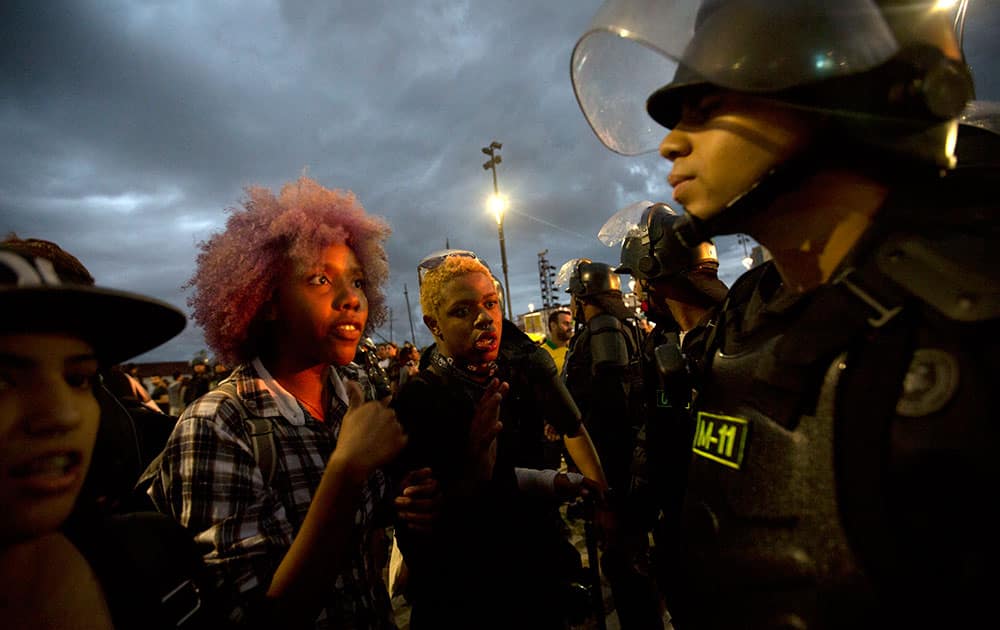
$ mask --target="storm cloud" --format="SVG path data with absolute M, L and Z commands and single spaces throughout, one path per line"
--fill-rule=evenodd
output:
M 595 238 L 605 219 L 622 206 L 641 199 L 668 200 L 667 163 L 655 155 L 627 159 L 604 148 L 590 130 L 575 101 L 569 75 L 570 51 L 601 3 L 597 0 L 250 1 L 240 2 L 94 0 L 73 2 L 5 2 L 0 12 L 0 231 L 54 240 L 86 263 L 100 284 L 156 296 L 187 310 L 184 284 L 193 272 L 197 245 L 223 226 L 227 209 L 238 205 L 248 184 L 274 188 L 305 173 L 327 187 L 352 190 L 370 212 L 386 217 L 395 230 L 390 242 L 392 322 L 376 332 L 399 342 L 410 337 L 405 286 L 418 344 L 431 341 L 421 322 L 415 267 L 422 255 L 448 245 L 475 250 L 498 272 L 501 268 L 496 223 L 483 204 L 493 185 L 481 148 L 496 140 L 503 144 L 498 186 L 512 203 L 504 224 L 514 313 L 541 305 L 537 254 L 545 249 L 552 265 L 580 256 L 616 263 L 618 253 Z M 186 360 L 205 346 L 200 331 L 191 323 L 182 335 L 139 360 Z M 742 269 L 743 246 L 732 236 L 718 240 L 724 280 L 731 283 Z M 969 37 L 997 26 L 983 25 L 973 1 Z M 998 92 L 995 77 L 978 77 L 981 97 Z

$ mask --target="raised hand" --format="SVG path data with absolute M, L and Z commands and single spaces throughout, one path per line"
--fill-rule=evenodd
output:
M 474 453 L 484 451 L 501 431 L 503 426 L 499 418 L 500 405 L 509 388 L 509 384 L 494 378 L 489 383 L 486 390 L 477 405 L 470 428 L 470 446 Z
M 469 455 L 473 470 L 477 478 L 484 479 L 491 477 L 496 455 L 496 438 L 503 426 L 499 419 L 500 405 L 509 388 L 509 384 L 494 378 L 490 382 L 476 407 L 470 428 L 469 444 L 470 448 Z
M 395 411 L 388 407 L 389 397 L 379 401 L 365 402 L 361 388 L 357 383 L 347 380 L 346 384 L 349 400 L 349 408 L 343 420 L 334 454 L 347 465 L 350 471 L 358 475 L 361 479 L 365 478 L 375 469 L 391 461 L 405 446 L 407 438 L 396 417 Z
M 400 483 L 400 494 L 395 498 L 394 503 L 398 519 L 409 529 L 425 533 L 429 533 L 440 508 L 442 497 L 439 485 L 430 468 L 423 468 L 408 472 Z

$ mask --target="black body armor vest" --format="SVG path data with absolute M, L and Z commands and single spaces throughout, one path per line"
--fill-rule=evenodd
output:
M 565 362 L 566 385 L 580 409 L 585 423 L 599 454 L 609 483 L 616 492 L 624 496 L 629 494 L 634 473 L 633 456 L 645 419 L 645 397 L 640 352 L 642 333 L 631 320 L 621 320 L 605 313 L 596 317 L 572 338 Z
M 936 181 L 922 192 L 893 198 L 879 216 L 882 226 L 907 225 L 907 231 L 870 233 L 831 281 L 802 299 L 783 293 L 777 271 L 769 263 L 742 276 L 730 291 L 715 338 L 709 343 L 694 408 L 695 428 L 682 523 L 682 563 L 672 599 L 677 628 L 809 628 L 962 627 L 987 611 L 998 553 L 991 515 L 998 479 L 992 448 L 1000 436 L 989 402 L 999 386 L 995 368 L 1000 311 L 996 221 L 983 205 L 982 180 L 975 189 Z M 930 211 L 936 198 L 951 214 Z M 941 196 L 921 197 L 929 189 Z

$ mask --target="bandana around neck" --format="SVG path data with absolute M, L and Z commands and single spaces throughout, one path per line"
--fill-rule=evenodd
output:
M 459 363 L 450 357 L 446 357 L 436 350 L 432 356 L 432 361 L 440 368 L 444 370 L 455 372 L 467 378 L 479 379 L 483 378 L 487 379 L 493 376 L 497 371 L 498 367 L 495 360 L 481 367 Z

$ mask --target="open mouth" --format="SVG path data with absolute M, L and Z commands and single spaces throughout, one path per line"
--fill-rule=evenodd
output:
M 362 332 L 361 326 L 354 323 L 342 323 L 334 326 L 333 333 L 338 337 L 346 339 L 355 339 L 359 338 Z
M 474 345 L 477 350 L 485 352 L 495 350 L 499 341 L 496 336 L 492 334 L 484 334 L 477 338 Z
M 73 487 L 78 479 L 82 472 L 82 455 L 75 451 L 62 451 L 50 453 L 37 457 L 11 468 L 9 472 L 11 478 L 17 481 L 31 491 L 42 493 L 55 493 L 62 492 Z

